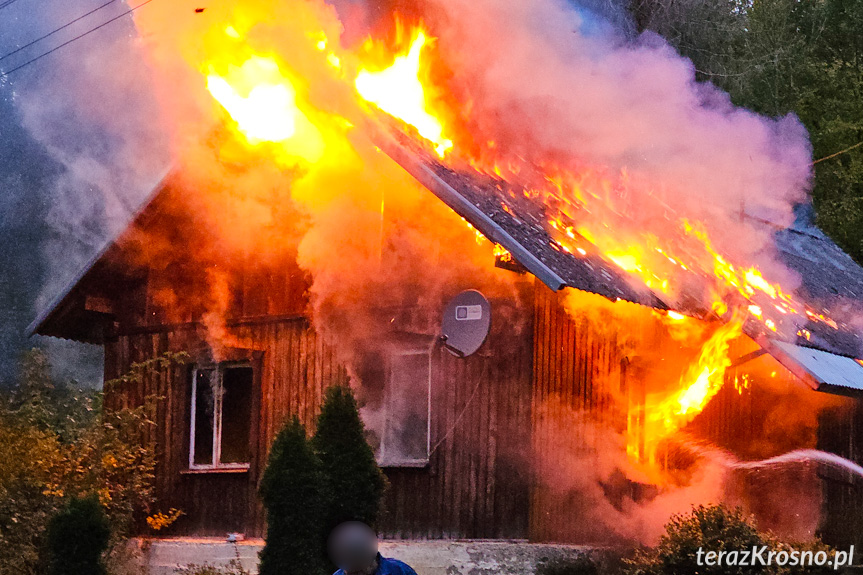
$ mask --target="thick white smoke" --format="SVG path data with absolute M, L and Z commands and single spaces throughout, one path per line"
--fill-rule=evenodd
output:
M 128 10 L 130 5 L 120 0 L 108 4 L 84 18 L 80 18 L 100 5 L 84 0 L 48 0 L 35 7 L 29 2 L 16 2 L 3 8 L 0 18 L 0 56 L 17 51 L 0 61 L 0 71 L 6 72 L 22 66 L 1 79 L 8 87 L 23 127 L 53 161 L 41 167 L 45 176 L 38 197 L 32 197 L 31 208 L 44 222 L 41 253 L 19 254 L 44 270 L 42 288 L 30 294 L 27 314 L 31 319 L 48 304 L 105 242 L 122 229 L 170 163 L 149 75 L 141 57 L 139 41 L 130 16 L 124 17 L 35 61 L 28 62 Z M 94 350 L 54 340 L 40 340 L 38 344 L 50 349 L 53 361 L 63 375 L 71 375 L 89 382 L 99 382 L 101 363 Z M 31 46 L 25 45 L 53 31 L 57 32 Z
M 634 226 L 651 231 L 678 216 L 703 222 L 722 251 L 733 259 L 770 266 L 770 232 L 740 218 L 743 209 L 782 224 L 791 224 L 793 206 L 808 197 L 811 157 L 807 132 L 795 116 L 770 119 L 732 105 L 728 96 L 711 85 L 695 82 L 694 66 L 659 37 L 650 33 L 634 38 L 593 11 L 559 0 L 525 2 L 485 0 L 439 0 L 428 3 L 428 18 L 439 39 L 437 48 L 452 72 L 450 88 L 464 105 L 470 133 L 480 142 L 495 141 L 497 155 L 543 163 L 554 162 L 577 171 L 584 167 L 603 170 L 614 193 L 623 198 Z M 772 266 L 782 281 L 782 270 Z
M 46 243 L 45 254 L 50 272 L 37 307 L 43 306 L 100 246 L 122 229 L 169 165 L 166 136 L 151 89 L 152 79 L 145 63 L 131 18 L 125 17 L 11 74 L 15 87 L 15 100 L 25 127 L 63 168 L 48 194 L 47 219 L 51 233 Z M 25 3 L 11 5 L 5 12 L 19 20 L 24 31 L 11 50 L 72 21 L 93 9 L 92 2 L 55 0 L 43 3 L 36 14 L 29 16 Z M 124 2 L 116 2 L 3 61 L 0 66 L 8 70 L 125 12 L 130 7 Z

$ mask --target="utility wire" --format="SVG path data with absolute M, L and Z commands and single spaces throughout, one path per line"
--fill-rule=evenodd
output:
M 63 43 L 33 58 L 14 68 L 0 73 L 0 78 L 5 77 L 39 60 L 44 57 L 49 55 L 74 42 L 85 37 L 94 32 L 130 14 L 154 0 L 145 0 L 139 4 L 99 25 L 94 27 Z
M 9 57 L 63 30 L 115 2 L 117 0 L 109 0 L 103 4 L 65 24 L 42 36 L 0 57 L 0 61 L 4 60 Z M 0 8 L 4 8 L 4 5 L 0 4 Z M 10 3 L 16 0 L 8 0 Z
M 454 422 L 447 432 L 443 436 L 431 449 L 429 452 L 429 459 L 433 455 L 442 444 L 450 438 L 458 426 L 462 418 L 466 413 L 479 389 L 485 381 L 485 378 L 488 372 L 488 362 L 483 362 L 482 372 L 474 388 Z
M 6 8 L 7 7 L 17 1 L 18 0 L 5 0 L 7 1 L 0 2 L 0 9 Z

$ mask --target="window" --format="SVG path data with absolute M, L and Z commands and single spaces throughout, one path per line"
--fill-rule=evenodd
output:
M 191 422 L 189 466 L 191 470 L 226 469 L 249 469 L 250 449 L 251 402 L 253 390 L 253 370 L 249 365 L 221 364 L 213 367 L 199 367 L 193 371 L 191 395 Z
M 382 424 L 378 457 L 379 464 L 383 466 L 420 467 L 428 464 L 430 445 L 430 407 L 431 357 L 428 349 L 396 351 L 389 356 L 385 385 Z

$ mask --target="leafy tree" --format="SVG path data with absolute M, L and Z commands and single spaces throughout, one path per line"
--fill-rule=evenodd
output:
M 47 528 L 48 575 L 104 575 L 106 571 L 102 558 L 108 547 L 111 535 L 110 523 L 97 497 L 91 496 L 83 499 L 74 498 L 58 513 L 51 520 Z
M 327 533 L 342 521 L 357 520 L 374 526 L 377 520 L 385 485 L 385 479 L 375 460 L 374 453 L 365 438 L 365 430 L 358 411 L 357 403 L 350 388 L 345 385 L 334 385 L 327 389 L 312 443 L 322 463 L 328 508 L 325 513 L 325 532 Z
M 746 17 L 745 8 L 747 4 L 746 0 L 632 0 L 629 7 L 638 30 L 655 32 L 664 38 L 680 52 L 693 61 L 698 81 L 713 81 L 728 90 L 738 76 L 738 72 L 746 55 L 745 50 Z
M 323 476 L 320 463 L 307 438 L 305 428 L 295 416 L 278 434 L 271 449 L 267 467 L 261 480 L 260 493 L 267 515 L 267 530 L 265 547 L 260 554 L 259 574 L 264 575 L 320 575 L 324 573 L 324 559 L 320 550 L 320 542 L 322 538 L 322 517 L 324 506 L 322 491 Z

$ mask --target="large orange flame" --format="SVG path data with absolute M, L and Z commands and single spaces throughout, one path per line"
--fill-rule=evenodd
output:
M 742 323 L 736 319 L 721 325 L 703 343 L 696 358 L 679 377 L 676 384 L 665 390 L 648 394 L 644 405 L 631 405 L 628 415 L 627 453 L 637 462 L 655 464 L 658 449 L 662 443 L 684 428 L 699 415 L 725 384 L 726 372 L 730 366 L 729 349 L 732 342 L 742 335 Z M 677 324 L 677 328 L 693 337 L 702 330 L 695 319 L 682 317 L 672 313 L 668 320 Z M 668 377 L 675 378 L 672 373 Z
M 212 66 L 207 78 L 207 88 L 233 119 L 239 132 L 253 145 L 266 142 L 279 144 L 286 155 L 301 158 L 312 163 L 322 157 L 324 144 L 322 136 L 298 105 L 296 91 L 289 78 L 285 76 L 274 59 L 260 56 L 252 56 L 239 66 L 229 65 L 225 74 L 218 74 Z
M 704 344 L 697 359 L 689 368 L 682 378 L 679 390 L 657 404 L 647 406 L 647 421 L 649 426 L 654 427 L 653 433 L 648 432 L 648 436 L 659 439 L 667 436 L 686 425 L 698 414 L 723 386 L 725 371 L 731 364 L 728 354 L 730 342 L 742 334 L 742 324 L 738 321 L 731 321 L 718 328 Z
M 413 32 L 413 39 L 407 53 L 396 56 L 392 65 L 385 69 L 374 72 L 365 69 L 361 70 L 355 81 L 356 89 L 362 97 L 384 111 L 402 120 L 415 127 L 420 135 L 434 144 L 437 153 L 441 156 L 452 147 L 452 141 L 445 138 L 442 124 L 430 111 L 425 89 L 420 78 L 421 54 L 428 40 L 425 32 L 418 28 Z

